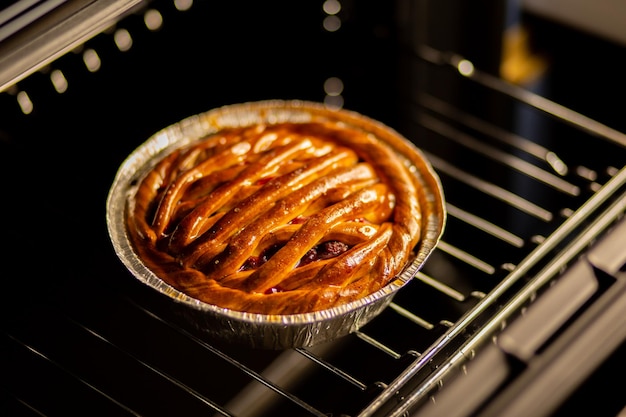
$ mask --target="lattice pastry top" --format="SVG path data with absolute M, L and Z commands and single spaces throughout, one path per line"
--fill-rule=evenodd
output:
M 226 128 L 166 155 L 142 178 L 129 202 L 126 219 L 129 237 L 140 258 L 155 274 L 175 288 L 196 299 L 222 307 L 239 311 L 268 314 L 293 314 L 322 310 L 363 297 L 379 289 L 399 274 L 409 261 L 422 233 L 422 211 L 419 195 L 420 184 L 413 173 L 411 156 L 401 156 L 397 149 L 371 132 L 334 120 L 318 120 L 300 123 L 286 122 Z

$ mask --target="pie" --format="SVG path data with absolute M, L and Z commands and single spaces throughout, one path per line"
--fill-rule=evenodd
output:
M 314 105 L 308 118 L 277 117 L 226 124 L 194 140 L 157 155 L 151 166 L 141 174 L 128 198 L 125 215 L 126 233 L 140 261 L 158 277 L 177 290 L 197 300 L 223 308 L 242 312 L 277 315 L 299 314 L 329 309 L 367 296 L 379 290 L 399 275 L 415 256 L 415 249 L 423 238 L 424 193 L 422 180 L 416 167 L 423 163 L 421 154 L 402 136 L 382 124 L 344 110 L 321 109 Z

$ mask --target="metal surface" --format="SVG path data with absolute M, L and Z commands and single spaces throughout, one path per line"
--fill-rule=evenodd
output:
M 195 4 L 185 12 L 157 0 L 146 13 L 160 11 L 164 23 L 157 31 L 146 27 L 142 13 L 132 13 L 115 26 L 128 31 L 134 42 L 129 50 L 116 49 L 111 31 L 94 36 L 83 47 L 97 53 L 104 65 L 87 71 L 81 54 L 67 54 L 50 63 L 49 71 L 33 72 L 0 94 L 3 119 L 0 128 L 0 173 L 8 203 L 2 205 L 8 276 L 2 321 L 2 412 L 7 415 L 169 415 L 274 416 L 392 416 L 440 414 L 437 405 L 457 415 L 495 415 L 526 410 L 543 413 L 590 398 L 579 391 L 605 358 L 613 374 L 624 374 L 624 343 L 617 318 L 623 315 L 623 227 L 626 175 L 623 129 L 490 75 L 470 58 L 431 46 L 424 48 L 395 44 L 390 23 L 395 12 L 389 3 L 372 7 L 368 16 L 352 3 L 342 2 L 342 31 L 320 30 L 328 16 L 319 4 L 295 6 L 288 0 L 276 6 L 251 4 L 244 14 L 237 3 Z M 104 203 L 116 171 L 123 159 L 153 132 L 186 116 L 224 104 L 279 96 L 338 102 L 393 126 L 425 152 L 446 191 L 448 218 L 445 235 L 422 269 L 378 316 L 353 334 L 318 346 L 270 352 L 208 341 L 200 332 L 178 326 L 169 305 L 137 283 L 115 256 L 104 222 Z M 615 417 L 624 407 L 622 394 L 600 374 L 592 394 L 595 415 Z M 227 16 L 237 16 L 256 45 L 283 45 L 279 48 L 256 48 L 215 41 L 233 28 Z M 567 375 L 573 376 L 539 411 L 537 389 L 557 385 Z M 61 71 L 70 84 L 68 90 L 55 90 L 50 74 Z M 324 89 L 324 81 L 340 74 L 343 89 Z M 545 327 L 526 341 L 525 335 L 546 313 Z M 568 307 L 562 310 L 541 303 L 543 295 Z M 585 97 L 585 102 L 601 108 L 604 100 Z M 208 48 L 218 58 L 203 66 Z M 232 68 L 254 68 L 240 78 Z M 26 173 L 36 173 L 37 182 L 30 182 Z M 580 300 L 567 296 L 582 289 Z
M 42 68 L 111 26 L 117 21 L 140 6 L 145 1 L 135 0 L 116 1 L 112 0 L 83 0 L 79 1 L 42 1 L 27 8 L 16 7 L 28 2 L 14 2 L 11 8 L 4 9 L 4 19 L 0 20 L 0 73 L 0 92 Z

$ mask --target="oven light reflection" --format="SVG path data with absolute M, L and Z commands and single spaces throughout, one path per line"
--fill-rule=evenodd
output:
M 342 94 L 344 87 L 343 81 L 337 77 L 331 77 L 326 79 L 323 86 L 325 94 L 324 103 L 327 107 L 334 108 L 338 109 L 343 107 L 344 103 L 344 100 L 341 94 Z
M 67 79 L 66 78 L 63 73 L 59 70 L 55 70 L 50 74 L 50 78 L 53 85 L 56 91 L 61 94 L 67 91 L 68 85 Z
M 330 32 L 334 32 L 340 29 L 341 25 L 341 20 L 337 15 L 341 9 L 341 3 L 337 0 L 326 0 L 322 5 L 323 10 L 328 16 L 325 17 L 323 21 L 323 27 L 326 31 Z
M 163 19 L 162 15 L 158 11 L 154 9 L 149 9 L 144 15 L 144 23 L 148 29 L 153 31 L 157 30 L 161 27 L 163 23 Z
M 86 49 L 83 54 L 83 60 L 87 68 L 91 72 L 95 72 L 99 70 L 101 66 L 101 62 L 100 58 L 95 50 L 91 49 Z
M 568 168 L 566 164 L 553 152 L 547 152 L 545 159 L 550 166 L 559 174 L 562 176 L 566 175 L 568 172 Z
M 28 95 L 25 91 L 20 91 L 17 95 L 17 100 L 19 105 L 21 109 L 24 114 L 30 114 L 33 110 L 33 104 Z
M 335 0 L 326 0 L 323 4 L 323 11 L 329 15 L 336 15 L 341 9 L 341 5 L 339 1 Z
M 341 25 L 341 21 L 338 16 L 333 15 L 331 15 L 324 18 L 323 22 L 323 26 L 326 31 L 330 32 L 334 32 L 340 29 Z
M 342 108 L 344 104 L 344 100 L 342 96 L 331 96 L 327 95 L 324 99 L 324 105 L 327 107 L 335 109 L 340 109 Z
M 177 10 L 181 11 L 185 11 L 190 9 L 191 8 L 193 4 L 193 0 L 174 0 L 174 4 Z
M 123 52 L 128 50 L 132 47 L 133 41 L 131 36 L 129 32 L 125 29 L 117 29 L 114 34 L 114 41 L 119 50 Z
M 327 95 L 336 96 L 340 95 L 343 91 L 343 82 L 340 78 L 336 77 L 329 77 L 324 83 L 324 90 Z
M 330 77 L 325 80 L 323 87 L 325 94 L 324 100 L 323 101 L 326 107 L 340 109 L 344 107 L 344 99 L 342 95 L 344 87 L 343 81 L 337 77 Z M 335 32 L 341 28 L 342 21 L 337 15 L 341 9 L 341 4 L 339 0 L 325 0 L 322 6 L 323 11 L 327 14 L 322 23 L 324 29 L 329 32 Z
M 474 68 L 473 63 L 467 60 L 463 59 L 458 62 L 457 68 L 460 74 L 464 76 L 471 76 L 474 72 Z
M 578 166 L 576 169 L 576 174 L 581 177 L 584 178 L 589 181 L 595 181 L 599 178 L 597 172 L 591 169 L 587 168 L 583 166 Z

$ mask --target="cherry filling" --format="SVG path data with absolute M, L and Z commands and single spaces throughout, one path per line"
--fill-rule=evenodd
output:
M 306 222 L 307 221 L 307 217 L 302 216 L 298 216 L 296 217 L 290 221 L 289 220 L 289 224 L 302 224 Z
M 321 259 L 327 259 L 335 257 L 345 252 L 349 249 L 349 246 L 343 242 L 334 240 L 321 243 L 310 249 L 300 260 L 296 267 L 302 266 Z M 267 248 L 258 256 L 252 256 L 248 258 L 242 266 L 240 270 L 248 270 L 258 268 L 270 259 L 283 245 L 277 244 Z
M 348 245 L 339 241 L 328 241 L 319 244 L 309 250 L 300 260 L 296 267 L 302 266 L 316 261 L 322 259 L 327 259 L 335 257 L 345 252 L 349 249 Z M 284 290 L 279 286 L 275 286 L 265 291 L 265 294 L 271 294 L 281 292 Z M 263 255 L 258 257 L 253 257 L 259 259 L 260 257 L 263 263 L 270 258 Z M 271 253 L 275 253 L 277 249 Z M 248 261 L 252 258 L 251 256 Z
M 328 241 L 320 244 L 310 249 L 299 261 L 298 266 L 302 266 L 321 259 L 327 259 L 335 257 L 345 252 L 349 249 L 348 245 L 342 242 L 338 241 Z
M 242 271 L 258 268 L 270 259 L 283 245 L 279 244 L 275 244 L 267 248 L 258 256 L 252 256 L 247 259 L 244 263 L 241 268 Z
M 259 185 L 264 185 L 276 177 L 270 176 L 269 177 L 265 177 L 258 180 L 257 183 Z

